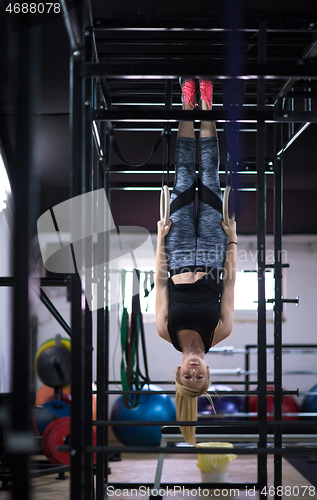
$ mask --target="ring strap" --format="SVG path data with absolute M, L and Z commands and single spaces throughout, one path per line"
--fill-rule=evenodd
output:
M 170 215 L 171 215 L 177 211 L 190 203 L 195 200 L 196 182 L 195 180 L 194 183 L 187 189 L 179 194 L 172 202 L 170 206 Z M 173 192 L 177 194 L 177 190 L 175 188 Z

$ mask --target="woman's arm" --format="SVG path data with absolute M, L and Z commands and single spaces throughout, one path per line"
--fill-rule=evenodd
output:
M 236 277 L 237 263 L 237 247 L 236 222 L 230 220 L 228 227 L 222 222 L 224 230 L 229 238 L 229 244 L 224 265 L 223 280 L 223 288 L 220 305 L 220 318 L 216 328 L 212 344 L 212 347 L 228 337 L 231 333 L 233 328 L 234 310 L 234 286 Z
M 167 328 L 167 324 L 169 301 L 168 274 L 168 266 L 165 248 L 165 238 L 168 233 L 172 223 L 171 220 L 167 226 L 164 226 L 164 221 L 158 221 L 157 226 L 158 227 L 157 236 L 156 264 L 155 268 L 156 288 L 156 327 L 159 335 L 166 340 L 170 342 L 170 337 Z

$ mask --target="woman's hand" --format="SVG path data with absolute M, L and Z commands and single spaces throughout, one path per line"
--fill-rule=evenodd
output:
M 230 242 L 233 241 L 237 242 L 236 225 L 236 224 L 235 220 L 233 220 L 229 219 L 229 223 L 227 227 L 227 224 L 226 226 L 223 220 L 222 221 L 221 223 L 224 230 L 229 239 Z
M 157 222 L 157 230 L 158 238 L 164 239 L 167 235 L 169 232 L 170 228 L 172 224 L 172 220 L 169 220 L 168 225 L 165 226 L 164 224 L 164 220 L 161 220 Z

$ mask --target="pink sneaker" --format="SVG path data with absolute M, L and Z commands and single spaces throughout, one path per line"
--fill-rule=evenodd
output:
M 209 110 L 212 108 L 213 84 L 212 80 L 202 79 L 199 82 L 200 98 L 201 100 L 206 102 Z
M 180 84 L 182 92 L 182 102 L 186 104 L 185 110 L 188 106 L 190 104 L 193 108 L 197 107 L 196 90 L 196 81 L 192 79 L 190 79 L 180 78 Z

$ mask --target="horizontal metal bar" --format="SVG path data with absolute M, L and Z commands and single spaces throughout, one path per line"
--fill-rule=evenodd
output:
M 107 446 L 89 446 L 85 448 L 87 453 L 97 452 L 110 454 L 111 453 L 151 453 L 180 454 L 228 454 L 228 448 L 207 448 L 199 447 L 199 450 L 195 447 L 141 447 Z M 235 454 L 248 455 L 271 455 L 278 454 L 282 455 L 295 454 L 313 454 L 317 453 L 317 447 L 311 447 L 306 447 L 269 448 L 234 448 L 229 450 Z M 71 451 L 71 446 L 59 446 L 56 448 L 60 451 Z
M 70 282 L 70 277 L 68 277 L 63 279 L 61 278 L 31 278 L 31 282 L 33 281 L 35 285 L 41 284 L 41 286 L 67 286 Z M 14 277 L 0 277 L 0 286 L 14 286 Z
M 153 181 L 155 180 L 149 181 L 127 181 L 124 179 L 120 180 L 112 181 L 109 184 L 111 189 L 135 190 L 139 189 L 140 190 L 162 190 L 162 181 Z M 254 182 L 253 184 L 246 185 L 243 187 L 241 186 L 235 190 L 237 191 L 256 191 L 256 185 Z M 221 189 L 224 190 L 225 186 L 223 185 Z
M 296 349 L 317 349 L 317 344 L 284 344 L 283 343 L 282 348 L 298 350 Z M 255 344 L 249 344 L 251 345 L 246 345 L 245 348 L 250 351 L 251 350 L 257 351 L 258 349 L 257 345 Z M 267 344 L 267 349 L 274 349 L 274 345 L 272 344 Z
M 201 482 L 197 483 L 160 483 L 158 490 L 159 491 L 169 488 L 170 489 L 182 488 L 181 489 L 180 493 L 188 490 L 200 488 L 199 492 L 204 489 L 219 488 L 223 489 L 228 487 L 238 489 L 244 489 L 244 491 L 247 487 L 250 491 L 251 488 L 259 489 L 258 483 L 239 483 L 237 482 L 223 483 L 222 482 L 220 486 L 219 483 L 205 483 Z M 142 487 L 149 489 L 149 496 L 152 490 L 157 491 L 154 487 L 153 483 L 125 483 L 109 482 L 107 484 L 107 488 L 115 488 L 116 490 L 123 489 L 138 489 Z
M 232 31 L 232 28 L 227 27 L 227 19 L 219 17 L 213 13 L 208 12 L 202 17 L 201 13 L 192 11 L 189 16 L 180 12 L 173 14 L 169 12 L 165 14 L 161 12 L 158 16 L 149 15 L 145 12 L 138 14 L 120 12 L 120 14 L 115 16 L 111 13 L 107 18 L 96 18 L 94 21 L 94 27 L 95 31 L 105 31 L 113 29 L 117 29 L 121 31 L 131 30 L 135 30 L 143 28 L 150 29 L 160 28 L 164 31 L 176 30 L 182 30 L 200 28 L 209 32 L 223 32 Z M 284 20 L 279 19 L 272 19 L 268 20 L 267 32 L 289 33 L 294 32 L 311 33 L 315 31 L 316 25 L 311 19 L 289 19 L 286 15 Z M 244 18 L 241 22 L 236 31 L 259 32 L 259 23 L 256 16 L 254 19 Z M 256 38 L 254 43 L 257 43 Z
M 44 476 L 52 474 L 57 474 L 70 471 L 70 466 L 53 466 L 53 464 L 50 468 L 48 464 L 46 464 L 46 467 L 42 469 L 38 470 L 32 470 L 30 473 L 30 477 L 33 478 Z
M 220 380 L 222 381 L 213 381 L 213 385 L 225 384 L 232 385 L 245 385 L 245 381 L 230 380 L 232 381 L 224 380 L 226 381 Z M 160 385 L 169 385 L 169 386 L 175 382 L 171 381 L 152 381 L 151 379 L 151 384 Z M 107 386 L 112 385 L 121 385 L 121 381 L 109 381 Z M 257 380 L 253 380 L 248 382 L 248 384 L 255 385 L 259 384 Z M 274 381 L 269 382 L 268 380 L 268 385 L 274 385 Z M 92 391 L 92 394 L 96 394 L 98 392 L 96 391 Z M 209 352 L 213 353 L 213 350 Z
M 157 390 L 153 391 L 149 390 L 106 390 L 105 393 L 114 395 L 129 394 L 138 395 L 136 394 L 145 395 L 151 394 L 156 395 L 162 394 L 175 395 L 175 390 Z M 246 390 L 237 390 L 223 391 L 219 390 L 213 391 L 208 390 L 207 393 L 212 395 L 216 395 L 220 397 L 228 397 L 240 395 L 258 395 L 258 391 Z M 286 390 L 282 392 L 285 395 L 295 395 L 299 394 L 297 390 Z M 267 391 L 267 395 L 274 395 L 274 390 Z
M 123 132 L 127 131 L 132 132 L 161 132 L 162 128 L 159 123 L 141 122 L 135 122 L 131 121 L 127 122 L 119 122 L 117 121 L 114 127 L 116 131 Z M 245 133 L 252 133 L 256 132 L 256 128 L 252 128 L 252 123 L 244 127 L 242 123 L 239 128 L 240 132 Z M 177 123 L 173 126 L 171 126 L 171 132 L 177 133 L 178 129 L 178 125 Z M 224 128 L 218 125 L 217 130 L 218 133 L 224 133 Z M 197 126 L 194 131 L 198 132 L 201 128 Z
M 281 122 L 288 123 L 317 122 L 317 111 L 304 111 L 300 112 L 292 111 L 288 111 L 280 116 L 276 116 L 272 107 L 268 107 L 263 111 L 259 111 L 255 109 L 243 108 L 240 115 L 239 114 L 234 121 L 229 113 L 222 108 L 209 111 L 194 110 L 190 111 L 175 109 L 171 110 L 159 109 L 136 107 L 135 109 L 105 110 L 93 111 L 93 120 L 100 121 L 123 122 L 136 121 L 154 123 L 188 121 L 200 122 L 201 121 L 212 121 L 219 122 L 236 121 L 238 123 L 255 123 L 258 121 L 273 123 Z
M 108 61 L 104 63 L 85 63 L 82 67 L 82 76 L 87 77 L 95 77 L 102 76 L 116 78 L 142 78 L 153 77 L 160 79 L 179 78 L 180 75 L 185 76 L 191 76 L 197 78 L 210 75 L 211 71 L 216 78 L 238 78 L 256 79 L 260 76 L 270 79 L 309 78 L 317 79 L 317 65 L 309 60 L 300 60 L 301 64 L 295 63 L 286 63 L 281 61 L 264 64 L 249 63 L 241 64 L 241 71 L 237 74 L 230 70 L 230 66 L 226 61 L 213 63 L 211 68 L 204 59 L 187 60 L 186 58 L 182 59 L 152 59 L 146 58 L 142 59 L 136 58 L 134 59 L 121 59 Z
M 280 116 L 275 116 L 276 121 L 283 122 L 300 123 L 305 122 L 306 127 L 308 126 L 307 123 L 317 122 L 317 112 L 315 111 L 287 111 L 289 110 L 282 112 L 284 113 Z
M 237 353 L 244 354 L 249 353 L 252 351 L 257 352 L 257 348 L 252 348 L 252 350 L 248 349 L 240 348 L 242 349 L 236 348 L 232 346 L 225 346 L 223 347 L 213 347 L 209 352 L 213 354 L 217 353 L 222 354 L 233 354 Z M 313 350 L 311 349 L 295 349 L 283 348 L 282 350 L 282 354 L 294 354 L 296 355 L 301 354 L 317 354 L 317 348 Z M 266 352 L 270 354 L 274 354 L 274 349 L 272 348 L 268 348 L 267 347 Z
M 233 422 L 222 420 L 221 425 L 215 421 L 204 422 L 203 420 L 197 421 L 135 421 L 131 420 L 129 421 L 119 420 L 115 421 L 109 420 L 98 420 L 93 422 L 93 425 L 104 427 L 109 426 L 121 427 L 122 426 L 137 427 L 142 426 L 151 426 L 170 427 L 177 430 L 181 426 L 195 426 L 196 428 L 209 427 L 213 429 L 216 428 L 222 429 L 226 425 L 232 428 Z M 295 425 L 299 427 L 307 425 L 317 430 L 317 421 L 269 421 L 268 423 L 269 427 L 285 427 Z M 255 428 L 259 425 L 257 421 L 234 421 L 234 426 L 245 428 L 246 431 L 250 430 L 250 426 Z
M 146 108 L 138 106 L 134 109 L 102 110 L 93 111 L 92 116 L 93 120 L 117 122 L 123 121 L 125 122 L 130 120 L 137 121 L 162 122 L 169 121 L 173 122 L 186 121 L 229 121 L 232 117 L 224 108 L 216 109 L 209 111 L 196 110 L 189 111 L 178 109 L 167 110 L 163 108 Z M 272 107 L 268 107 L 263 111 L 258 111 L 255 109 L 244 108 L 239 116 L 241 122 L 269 121 L 274 122 L 274 111 Z M 287 120 L 284 116 L 282 120 Z
M 107 171 L 112 173 L 125 174 L 135 173 L 133 174 L 162 174 L 162 164 L 155 164 L 151 163 L 142 168 L 138 167 L 127 166 L 122 164 L 113 164 L 107 165 Z M 244 160 L 238 163 L 237 170 L 235 174 L 239 175 L 240 174 L 246 176 L 252 175 L 256 175 L 256 167 L 255 162 L 251 161 Z M 272 174 L 273 167 L 270 165 L 271 161 L 269 158 L 266 162 L 266 174 Z M 225 169 L 224 165 L 220 165 L 219 176 L 225 175 Z M 175 170 L 173 168 L 169 169 L 169 174 L 174 174 Z M 196 167 L 196 171 L 199 172 L 199 166 L 197 163 Z M 289 264 L 283 264 L 284 267 L 289 266 Z M 266 267 L 273 267 L 271 264 Z

